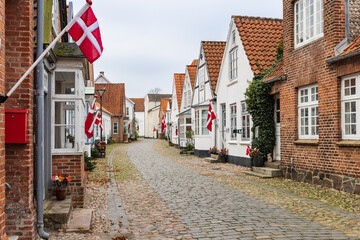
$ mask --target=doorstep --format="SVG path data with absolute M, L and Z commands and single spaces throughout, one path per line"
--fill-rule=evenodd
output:
M 19 236 L 8 236 L 8 240 L 18 240 Z
M 282 172 L 280 169 L 276 169 L 267 167 L 253 167 L 252 171 L 244 171 L 245 174 L 254 176 L 262 178 L 269 178 L 280 177 L 282 176 Z
M 71 195 L 67 195 L 65 200 L 59 201 L 58 201 L 54 198 L 48 201 L 48 202 L 45 207 L 44 212 L 44 224 L 46 228 L 57 229 L 66 229 L 68 225 L 69 220 L 72 209 L 72 197 Z
M 81 208 L 77 209 L 74 209 L 71 215 L 69 223 L 69 228 L 65 230 L 67 231 L 65 232 L 79 232 L 83 233 L 90 232 L 92 216 L 93 209 L 88 209 Z
M 210 163 L 216 163 L 220 162 L 220 161 L 214 158 L 211 157 L 207 157 L 203 159 L 206 159 L 204 160 Z

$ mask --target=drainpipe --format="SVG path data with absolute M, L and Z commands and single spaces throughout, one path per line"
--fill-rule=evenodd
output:
M 44 144 L 44 130 L 44 92 L 43 77 L 44 71 L 43 60 L 41 60 L 37 66 L 36 74 L 37 96 L 37 117 L 36 140 L 36 177 L 37 175 L 36 184 L 37 213 L 37 227 L 38 235 L 43 239 L 49 239 L 50 235 L 44 231 L 43 210 L 43 177 L 44 179 L 43 171 L 44 173 L 43 166 Z M 37 45 L 36 58 L 39 58 L 43 51 L 43 26 L 44 4 L 44 0 L 37 0 Z
M 345 37 L 349 42 L 350 40 L 350 24 L 349 7 L 349 0 L 345 0 Z

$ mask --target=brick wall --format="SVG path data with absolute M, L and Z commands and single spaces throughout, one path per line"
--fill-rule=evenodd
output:
M 69 184 L 67 189 L 67 193 L 72 195 L 73 203 L 75 207 L 84 207 L 84 200 L 86 193 L 86 175 L 84 169 L 84 155 L 72 155 L 70 156 L 66 155 L 62 156 L 58 155 L 52 155 L 52 171 L 54 176 L 60 174 L 64 175 L 65 174 L 70 176 L 72 180 Z
M 334 0 L 324 1 L 324 37 L 299 48 L 294 49 L 294 12 L 292 0 L 283 0 L 284 16 L 284 71 L 288 78 L 280 85 L 281 121 L 281 165 L 287 169 L 287 176 L 303 181 L 311 182 L 351 192 L 355 192 L 356 184 L 360 194 L 360 147 L 340 147 L 337 143 L 341 140 L 340 85 L 336 69 L 326 64 L 325 60 L 334 56 L 334 49 L 345 37 L 345 30 L 344 0 Z M 319 109 L 319 138 L 317 143 L 295 143 L 298 138 L 298 111 L 297 107 L 298 87 L 307 85 L 313 83 L 318 83 Z M 350 178 L 351 187 L 343 187 Z M 291 159 L 293 159 L 293 168 L 291 168 Z
M 6 163 L 5 167 L 6 171 L 6 180 L 13 189 L 6 191 L 6 227 L 8 235 L 18 235 L 20 240 L 29 240 L 35 238 L 36 232 L 34 223 L 36 214 L 34 207 L 34 188 L 33 184 L 34 176 L 34 170 L 33 158 L 34 152 L 33 140 L 34 136 L 33 129 L 33 76 L 31 73 L 22 84 L 7 101 L 5 105 L 5 109 L 25 109 L 29 111 L 28 120 L 28 144 L 6 144 Z M 33 38 L 33 0 L 7 0 L 5 8 L 6 17 L 5 22 L 6 37 L 5 42 L 6 55 L 5 56 L 5 87 L 7 92 L 30 66 L 33 62 L 33 49 L 34 45 Z
M 4 108 L 3 103 L 0 107 L 0 239 L 7 239 L 6 235 L 5 222 L 5 184 L 4 186 L 5 180 L 5 137 L 4 114 Z M 0 0 L 0 36 L 1 40 L 0 53 L 0 91 L 1 95 L 5 95 L 5 24 L 4 26 L 5 20 L 5 0 Z
M 113 138 L 117 141 L 115 142 L 122 142 L 124 141 L 123 136 L 123 128 L 124 128 L 123 124 L 123 120 L 122 116 L 121 118 L 117 116 L 115 116 L 111 118 L 112 137 Z M 114 122 L 118 122 L 119 126 L 118 124 L 118 134 L 113 134 L 113 124 Z

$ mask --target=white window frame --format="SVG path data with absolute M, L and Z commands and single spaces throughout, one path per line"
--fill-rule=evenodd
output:
M 199 110 L 195 110 L 195 135 L 199 136 L 200 134 L 200 118 L 199 116 L 200 112 Z
M 51 129 L 52 133 L 51 142 L 52 154 L 57 154 L 72 153 L 83 152 L 83 148 L 85 144 L 85 140 L 86 136 L 84 131 L 85 127 L 85 111 L 86 103 L 84 97 L 85 86 L 83 79 L 82 70 L 78 69 L 64 68 L 58 67 L 52 75 L 52 85 L 51 89 L 52 95 L 52 108 Z M 75 139 L 74 148 L 55 148 L 55 126 L 59 126 L 59 124 L 55 124 L 55 102 L 75 102 Z M 74 94 L 55 94 L 55 80 L 56 72 L 75 72 L 75 90 Z
M 353 75 L 347 76 L 341 79 L 341 119 L 342 135 L 342 139 L 347 140 L 360 140 L 360 133 L 359 129 L 360 125 L 360 75 L 356 74 L 358 75 Z M 355 112 L 351 111 L 354 114 L 349 116 L 350 124 L 346 123 L 346 103 L 355 103 Z M 355 125 L 355 134 L 347 134 L 346 125 Z M 351 85 L 352 78 L 354 80 L 355 86 L 345 86 L 347 81 Z M 351 124 L 354 120 L 351 116 L 355 116 L 355 120 L 355 124 Z
M 323 37 L 324 21 L 323 12 L 323 0 L 298 0 L 294 5 L 294 38 L 295 48 L 300 47 L 322 37 Z M 312 37 L 310 35 L 312 31 Z M 311 10 L 313 11 L 311 15 Z
M 230 62 L 230 81 L 231 81 L 237 78 L 238 74 L 238 49 L 237 47 L 233 49 L 232 49 L 229 54 Z
M 60 31 L 59 20 L 59 9 L 58 0 L 53 0 L 52 11 L 52 27 L 56 33 L 57 35 Z
M 318 117 L 318 85 L 314 84 L 308 86 L 302 87 L 298 89 L 298 133 L 299 139 L 318 139 L 319 137 L 318 130 L 319 132 Z M 315 130 L 315 134 L 313 134 L 313 130 Z M 307 111 L 307 116 L 304 115 Z
M 230 139 L 233 140 L 237 140 L 237 133 L 232 132 L 235 130 L 237 130 L 237 104 L 235 103 L 231 104 L 230 105 Z
M 117 134 L 116 135 L 118 134 L 119 126 L 118 122 L 115 122 L 114 120 L 113 125 L 113 134 Z M 115 129 L 115 124 L 116 126 L 116 132 Z
M 247 110 L 247 105 L 245 101 L 242 101 L 241 104 L 241 123 L 242 130 L 241 139 L 244 141 L 249 141 L 251 138 L 251 120 L 249 112 Z M 248 130 L 250 131 L 247 131 Z
M 207 121 L 208 111 L 207 109 L 202 109 L 200 110 L 201 114 L 201 118 L 199 119 L 201 119 L 200 123 L 201 129 L 201 135 L 206 136 L 210 135 L 210 131 L 207 128 L 207 123 L 206 125 Z M 205 125 L 203 124 L 205 121 Z

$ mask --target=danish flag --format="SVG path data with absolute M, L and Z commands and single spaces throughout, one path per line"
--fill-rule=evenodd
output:
M 165 132 L 167 126 L 166 125 L 165 119 L 165 115 L 163 115 L 162 120 L 162 132 Z
M 90 63 L 92 63 L 100 57 L 103 51 L 103 49 L 99 25 L 97 19 L 94 14 L 90 6 L 92 1 L 88 1 L 89 6 L 81 16 L 77 18 L 75 23 L 71 26 L 68 32 L 74 40 Z
M 90 138 L 93 137 L 93 129 L 94 119 L 93 119 L 95 108 L 95 102 L 97 97 L 95 94 L 95 97 L 89 109 L 89 112 L 86 119 L 85 124 L 85 133 L 89 139 Z
M 207 122 L 207 128 L 211 133 L 212 129 L 212 122 L 215 118 L 216 120 L 216 117 L 211 105 L 212 105 L 211 103 L 211 99 L 210 101 L 208 113 Z
M 95 125 L 98 125 L 101 129 L 102 132 L 103 130 L 103 125 L 102 121 L 101 114 L 99 111 L 98 113 L 95 120 Z

